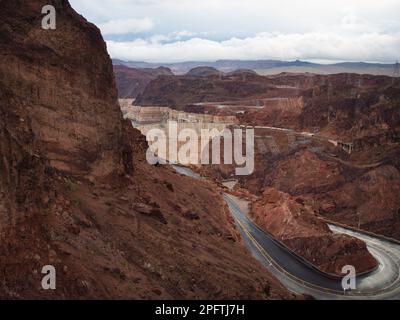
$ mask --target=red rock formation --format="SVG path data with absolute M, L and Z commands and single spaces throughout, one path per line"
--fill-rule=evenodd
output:
M 214 68 L 210 67 L 203 67 L 199 66 L 201 67 L 197 67 L 190 70 L 186 73 L 186 76 L 191 77 L 203 77 L 218 76 L 222 76 L 223 74 L 223 73 Z
M 319 200 L 317 201 L 320 214 L 329 219 L 348 224 L 354 227 L 363 229 L 397 239 L 400 239 L 400 175 L 399 170 L 390 165 L 384 165 L 366 172 L 355 179 L 332 191 L 318 196 Z
M 323 161 L 315 154 L 307 150 L 302 150 L 283 160 L 279 161 L 270 178 L 274 187 L 285 192 L 287 192 L 293 195 L 311 193 L 318 193 L 324 190 L 328 190 L 334 186 L 344 182 L 344 178 L 341 174 L 340 167 L 338 163 L 334 161 Z
M 212 102 L 237 100 L 245 97 L 249 97 L 266 93 L 272 86 L 260 76 L 254 75 L 247 75 L 243 77 L 231 76 L 220 76 L 216 75 L 199 77 L 189 76 L 160 77 L 150 82 L 143 93 L 137 97 L 136 105 L 150 105 L 169 106 L 178 110 L 184 110 L 186 106 L 190 105 L 194 103 L 212 101 Z
M 114 65 L 114 71 L 118 92 L 118 98 L 135 98 L 144 91 L 149 82 L 155 79 L 159 76 L 164 75 L 168 76 L 173 74 L 170 69 L 161 67 L 153 69 L 145 68 L 146 69 L 132 68 L 121 65 Z
M 397 135 L 397 142 L 398 140 L 400 125 L 400 114 L 399 110 L 400 92 L 400 81 L 395 78 L 380 76 L 375 76 L 342 74 L 328 77 L 324 82 L 318 81 L 317 86 L 305 92 L 306 101 L 303 112 L 299 120 L 300 127 L 304 129 L 309 128 L 318 128 L 323 134 L 332 136 L 344 140 L 354 140 L 366 137 L 385 135 L 391 132 L 393 137 Z
M 57 14 L 57 30 L 45 30 L 41 28 L 41 10 L 49 1 L 1 1 L 0 15 L 1 25 L 0 36 L 0 185 L 0 298 L 141 298 L 294 298 L 254 261 L 239 242 L 231 219 L 221 198 L 210 185 L 179 176 L 170 169 L 162 167 L 151 167 L 144 160 L 146 145 L 144 138 L 123 121 L 118 105 L 111 63 L 103 40 L 98 29 L 73 11 L 67 0 L 50 1 L 55 6 Z M 57 271 L 57 291 L 45 291 L 41 289 L 42 267 L 49 264 L 54 265 Z
M 32 1 L 23 5 L 20 0 L 9 3 L 2 1 L 2 10 L 1 53 L 1 87 L 2 129 L 7 138 L 10 150 L 4 151 L 19 153 L 13 160 L 15 165 L 28 156 L 47 159 L 51 168 L 70 173 L 92 175 L 105 175 L 119 169 L 114 164 L 119 162 L 119 149 L 121 130 L 121 123 L 114 120 L 120 117 L 111 63 L 103 39 L 94 25 L 89 24 L 72 10 L 66 1 L 60 1 L 57 7 L 57 30 L 42 30 L 41 25 L 41 16 L 42 1 Z
M 269 232 L 300 256 L 324 272 L 340 276 L 342 267 L 346 265 L 353 265 L 358 273 L 362 273 L 373 269 L 377 266 L 377 262 L 367 250 L 365 244 L 361 241 L 345 235 L 337 235 L 332 233 L 324 222 L 320 221 L 311 206 L 306 204 L 303 198 L 296 198 L 272 188 L 267 188 L 264 192 L 261 199 L 252 204 L 252 214 L 256 221 L 261 227 Z

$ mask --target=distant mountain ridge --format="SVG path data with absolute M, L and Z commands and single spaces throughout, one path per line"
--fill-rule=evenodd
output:
M 395 64 L 372 63 L 362 62 L 346 62 L 330 64 L 327 65 L 298 60 L 292 61 L 270 60 L 220 60 L 213 62 L 192 61 L 172 63 L 151 63 L 139 61 L 125 61 L 117 59 L 113 59 L 113 65 L 123 65 L 136 68 L 150 68 L 165 67 L 170 69 L 176 74 L 185 74 L 192 69 L 200 67 L 207 67 L 214 68 L 223 72 L 232 72 L 238 69 L 246 69 L 255 71 L 261 75 L 277 74 L 283 72 L 303 73 L 307 72 L 321 74 L 350 73 L 381 75 L 394 76 Z

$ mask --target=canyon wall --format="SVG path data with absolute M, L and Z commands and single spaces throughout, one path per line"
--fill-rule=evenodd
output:
M 0 35 L 2 40 L 1 79 L 2 94 L 1 99 L 2 115 L 1 122 L 2 130 L 9 140 L 9 148 L 20 155 L 14 159 L 16 163 L 34 154 L 49 161 L 49 166 L 57 170 L 88 175 L 106 175 L 117 168 L 113 163 L 119 163 L 119 149 L 121 142 L 121 132 L 122 124 L 110 59 L 101 36 L 95 26 L 86 22 L 83 18 L 75 14 L 66 1 L 58 1 L 56 7 L 58 28 L 54 30 L 45 30 L 41 28 L 41 1 L 28 2 L 14 1 L 10 4 L 2 1 L 2 21 L 3 27 Z M 18 6 L 24 6 L 22 11 Z
M 174 75 L 170 69 L 163 67 L 153 68 L 155 69 L 147 68 L 132 68 L 121 65 L 114 65 L 114 71 L 118 93 L 118 97 L 123 99 L 130 98 L 135 98 L 144 91 L 149 82 L 155 79 L 159 76 L 164 75 Z

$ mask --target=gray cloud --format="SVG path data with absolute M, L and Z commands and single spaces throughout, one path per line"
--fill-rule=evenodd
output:
M 142 19 L 121 19 L 111 20 L 104 23 L 99 24 L 98 26 L 102 32 L 103 35 L 112 35 L 119 34 L 134 33 L 138 33 L 151 30 L 155 26 L 152 20 L 148 18 L 144 18 Z
M 259 0 L 204 0 L 200 1 L 180 0 L 154 0 L 150 1 L 136 0 L 71 0 L 72 6 L 90 20 L 99 25 L 106 37 L 110 54 L 116 58 L 135 60 L 158 61 L 234 59 L 309 59 L 392 62 L 397 59 L 400 51 L 400 1 L 396 0 L 302 0 Z M 123 34 L 130 33 L 129 37 L 119 37 Z

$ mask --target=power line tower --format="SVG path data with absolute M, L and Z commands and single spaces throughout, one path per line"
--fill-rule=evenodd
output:
M 393 77 L 400 77 L 400 65 L 398 61 L 396 61 L 395 65 L 394 63 L 393 73 Z

